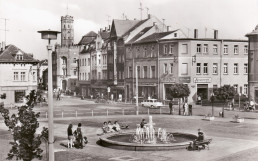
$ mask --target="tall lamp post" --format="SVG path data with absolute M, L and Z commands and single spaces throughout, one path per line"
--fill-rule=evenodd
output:
M 55 31 L 51 31 L 50 29 L 48 30 L 38 31 L 38 33 L 41 33 L 41 38 L 43 39 L 47 39 L 48 41 L 47 49 L 48 51 L 48 126 L 49 130 L 48 135 L 49 156 L 48 155 L 49 161 L 54 161 L 54 137 L 53 118 L 53 95 L 52 76 L 52 56 L 51 51 L 52 53 L 52 47 L 50 43 L 51 40 L 56 40 L 57 38 L 57 34 L 61 32 Z
M 212 116 L 214 116 L 214 109 L 213 105 L 215 97 L 214 99 L 214 93 L 212 93 L 210 99 L 210 100 L 212 104 Z

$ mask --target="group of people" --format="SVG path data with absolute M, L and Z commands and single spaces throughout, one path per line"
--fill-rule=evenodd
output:
M 186 148 L 189 150 L 195 150 L 196 148 L 197 143 L 200 142 L 204 141 L 204 132 L 200 129 L 198 129 L 198 134 L 197 139 L 196 139 L 192 142 L 190 142 L 189 146 Z M 205 146 L 204 144 L 203 146 Z
M 67 130 L 68 138 L 68 148 L 73 148 L 74 146 L 79 148 L 83 149 L 85 143 L 86 145 L 88 141 L 87 142 L 87 137 L 83 136 L 82 129 L 82 124 L 80 123 L 79 122 L 78 126 L 74 132 L 73 129 L 73 125 L 71 124 L 70 123 Z
M 103 129 L 103 134 L 113 132 L 120 132 L 121 130 L 121 128 L 119 124 L 118 125 L 118 121 L 114 121 L 114 124 L 111 123 L 111 121 L 106 122 L 106 120 L 103 124 L 102 131 Z

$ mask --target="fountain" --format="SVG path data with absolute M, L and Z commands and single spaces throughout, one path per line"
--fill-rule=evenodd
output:
M 149 121 L 142 129 L 138 123 L 136 130 L 134 132 L 124 133 L 113 133 L 105 135 L 101 137 L 100 136 L 100 141 L 101 145 L 112 148 L 130 150 L 140 151 L 153 150 L 169 150 L 174 149 L 185 148 L 189 143 L 189 142 L 194 140 L 198 137 L 196 135 L 184 133 L 178 133 L 174 132 L 174 133 L 169 132 L 164 128 L 158 128 L 157 132 L 156 132 L 154 127 L 155 123 L 153 123 L 152 118 L 152 116 L 149 116 Z

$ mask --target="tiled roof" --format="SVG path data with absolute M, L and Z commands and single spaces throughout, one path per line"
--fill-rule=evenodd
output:
M 134 30 L 148 20 L 149 19 L 144 19 L 146 20 L 142 20 L 135 25 L 131 28 L 125 33 L 124 33 L 122 37 L 128 34 Z
M 101 38 L 105 40 L 105 39 L 109 38 L 110 34 L 110 31 L 104 31 L 100 32 L 100 34 Z
M 22 50 L 18 48 L 14 45 L 8 45 L 5 50 L 1 53 L 0 58 L 0 62 L 4 63 L 7 62 L 7 63 L 10 62 L 30 62 L 35 63 L 39 61 L 35 59 L 30 55 L 32 54 L 28 54 L 22 51 Z M 19 52 L 21 52 L 23 56 L 23 60 L 16 60 L 16 54 Z
M 117 37 L 121 37 L 122 36 L 133 27 L 138 23 L 141 21 L 139 20 L 113 20 L 115 26 L 116 34 Z
M 160 39 L 178 30 L 174 30 L 174 31 L 165 32 L 155 33 L 140 40 L 135 42 L 136 43 L 143 43 L 152 42 Z
M 83 36 L 79 43 L 79 45 L 85 45 L 90 43 L 94 41 L 97 36 L 97 35 L 94 31 L 90 31 L 90 32 Z
M 127 44 L 130 44 L 134 42 L 148 31 L 154 26 L 149 26 L 151 27 L 147 27 L 145 28 L 136 35 L 129 41 L 128 40 Z

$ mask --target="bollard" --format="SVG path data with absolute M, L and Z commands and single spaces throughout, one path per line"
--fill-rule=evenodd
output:
M 148 116 L 149 114 L 149 107 L 148 109 Z
M 107 117 L 108 115 L 108 108 L 107 110 Z
M 76 111 L 76 118 L 77 116 L 77 109 Z
M 48 115 L 46 111 L 46 118 L 48 118 Z
M 93 111 L 92 109 L 92 118 L 94 116 Z
M 62 119 L 63 117 L 63 110 L 62 112 Z

